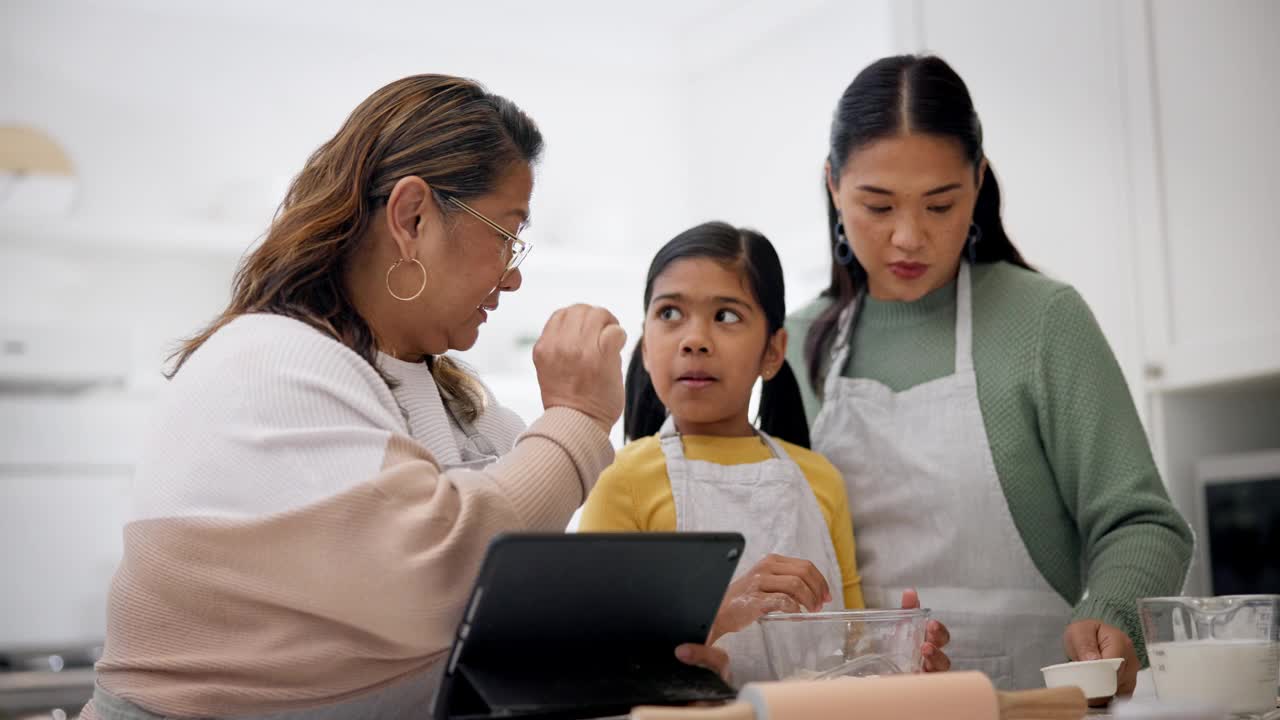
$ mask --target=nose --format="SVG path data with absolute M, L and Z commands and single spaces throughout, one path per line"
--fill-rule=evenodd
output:
M 910 213 L 903 213 L 901 218 L 894 228 L 891 240 L 892 245 L 899 250 L 910 253 L 920 251 L 925 246 L 925 237 L 924 230 L 919 220 Z
M 519 268 L 515 268 L 505 274 L 499 284 L 498 289 L 504 292 L 515 292 L 522 286 L 522 275 Z
M 692 355 L 710 356 L 712 353 L 712 345 L 706 333 L 702 332 L 700 328 L 695 327 L 692 332 L 686 335 L 682 340 L 680 346 L 681 355 L 687 356 Z

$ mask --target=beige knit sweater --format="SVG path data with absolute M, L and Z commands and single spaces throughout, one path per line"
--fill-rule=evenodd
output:
M 302 323 L 272 314 L 238 317 L 210 338 L 174 378 L 159 409 L 136 479 L 137 512 L 124 531 L 124 556 L 110 589 L 106 651 L 97 669 L 99 686 L 119 706 L 176 717 L 347 715 L 427 698 L 489 540 L 503 530 L 561 530 L 614 455 L 607 434 L 580 411 L 553 407 L 521 434 L 518 417 L 492 402 L 476 427 L 504 455 L 484 470 L 448 469 L 461 458 L 462 433 L 449 417 L 426 367 L 381 358 L 381 367 L 400 382 L 394 392 L 358 354 Z M 92 704 L 85 718 L 122 716 Z

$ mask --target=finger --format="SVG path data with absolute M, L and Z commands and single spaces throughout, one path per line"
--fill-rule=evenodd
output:
M 931 620 L 926 627 L 926 643 L 931 644 L 940 649 L 949 644 L 951 637 L 948 629 L 944 624 L 936 620 Z
M 1125 658 L 1127 648 L 1131 643 L 1126 633 L 1112 626 L 1104 624 L 1098 628 L 1097 635 L 1098 640 L 1098 649 L 1102 658 Z
M 808 587 L 814 597 L 821 600 L 818 604 L 808 606 L 814 611 L 819 610 L 823 604 L 831 601 L 831 592 L 826 579 L 811 561 L 783 556 L 775 556 L 774 566 L 778 571 L 778 575 L 792 575 L 801 579 Z
M 1117 695 L 1131 695 L 1136 687 L 1136 677 L 1138 670 L 1138 662 L 1135 649 L 1131 639 L 1127 633 L 1113 626 L 1103 624 L 1099 630 L 1099 649 L 1103 658 L 1121 658 L 1124 662 L 1117 671 Z
M 584 331 L 599 334 L 606 326 L 619 323 L 612 313 L 605 309 L 600 307 L 588 305 L 583 305 L 582 318 Z
M 784 594 L 811 611 L 817 611 L 823 604 L 811 586 L 801 577 L 794 575 L 768 575 L 760 578 L 758 584 L 759 590 L 765 593 L 771 593 Z
M 616 324 L 610 324 L 605 326 L 599 337 L 598 345 L 602 353 L 609 357 L 620 354 L 627 340 L 627 335 L 621 326 Z
M 924 672 L 945 672 L 951 669 L 951 662 L 948 655 L 936 646 L 926 642 L 922 647 L 923 666 Z
M 918 592 L 914 589 L 908 589 L 903 591 L 901 606 L 902 609 L 915 609 L 920 608 L 920 602 Z
M 1101 653 L 1099 647 L 1098 630 L 1102 623 L 1094 621 L 1078 621 L 1068 626 L 1064 635 L 1064 644 L 1068 658 L 1074 661 L 1096 660 L 1101 658 Z
M 676 655 L 679 660 L 687 664 L 705 668 L 715 672 L 727 681 L 729 660 L 728 655 L 723 649 L 711 646 L 695 644 L 685 644 L 676 648 Z
M 800 613 L 805 611 L 800 602 L 790 595 L 785 593 L 760 593 L 753 596 L 755 605 L 759 612 L 757 616 L 772 612 L 791 613 Z

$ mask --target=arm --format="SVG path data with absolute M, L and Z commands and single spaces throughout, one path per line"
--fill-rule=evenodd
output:
M 223 354 L 212 344 L 174 382 L 172 399 L 164 404 L 136 476 L 140 515 L 124 529 L 124 555 L 111 590 L 108 612 L 110 648 L 99 667 L 100 683 L 121 696 L 141 698 L 170 714 L 192 716 L 253 714 L 288 705 L 288 697 L 340 696 L 422 669 L 448 648 L 488 542 L 500 531 L 560 529 L 613 454 L 603 426 L 577 410 L 554 408 L 542 415 L 502 460 L 483 471 L 458 470 L 442 473 L 430 454 L 404 432 L 393 398 L 373 369 L 343 348 L 304 340 L 293 346 L 273 341 Z
M 1063 502 L 1076 523 L 1083 549 L 1088 595 L 1073 610 L 1074 621 L 1097 620 L 1123 630 L 1133 641 L 1139 658 L 1145 658 L 1135 601 L 1142 596 L 1176 595 L 1182 588 L 1192 551 L 1192 537 L 1188 525 L 1172 505 L 1158 475 L 1147 440 L 1117 361 L 1083 299 L 1073 289 L 1065 288 L 1057 293 L 1047 308 L 1042 329 L 1035 394 L 1041 438 Z

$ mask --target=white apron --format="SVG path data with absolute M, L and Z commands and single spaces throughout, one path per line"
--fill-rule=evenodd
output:
M 896 393 L 874 380 L 843 378 L 859 302 L 852 303 L 841 315 L 824 386 L 822 407 L 812 427 L 813 447 L 839 468 L 846 482 L 856 540 L 858 566 L 868 607 L 897 607 L 903 589 L 918 588 L 922 604 L 949 628 L 952 640 L 946 650 L 957 670 L 982 670 L 1000 689 L 1027 689 L 1043 686 L 1040 667 L 1065 661 L 1062 637 L 1072 610 L 1037 570 L 1014 524 L 993 461 L 980 408 L 972 356 L 972 303 L 969 265 L 962 262 L 957 280 L 955 374 Z
M 827 609 L 843 609 L 843 582 L 827 523 L 808 481 L 799 467 L 773 438 L 762 432 L 757 433 L 774 457 L 758 463 L 730 465 L 688 460 L 673 420 L 668 418 L 659 435 L 673 494 L 677 531 L 729 531 L 742 533 L 747 543 L 735 573 L 735 581 L 770 553 L 810 560 L 827 581 L 833 599 Z M 739 632 L 727 634 L 715 644 L 729 652 L 731 676 L 735 684 L 772 679 L 759 626 L 754 624 Z

